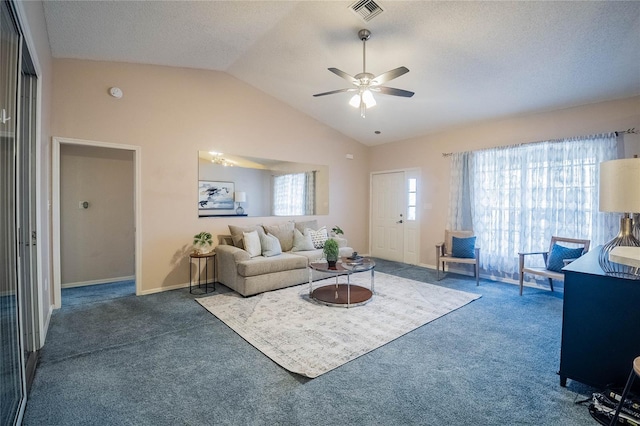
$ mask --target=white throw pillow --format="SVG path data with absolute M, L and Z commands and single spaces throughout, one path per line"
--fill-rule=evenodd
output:
M 315 248 L 310 234 L 308 233 L 302 234 L 298 229 L 294 229 L 294 234 L 292 252 L 314 250 Z
M 253 231 L 249 232 L 243 232 L 243 240 L 244 248 L 249 254 L 252 257 L 260 256 L 262 252 L 260 238 L 257 231 Z
M 323 248 L 325 242 L 328 238 L 328 234 L 325 225 L 316 231 L 309 228 L 305 229 L 305 234 L 310 234 L 315 249 Z
M 263 256 L 268 257 L 279 255 L 282 253 L 282 250 L 279 239 L 273 235 L 268 233 L 266 234 L 261 234 L 259 235 L 262 253 Z

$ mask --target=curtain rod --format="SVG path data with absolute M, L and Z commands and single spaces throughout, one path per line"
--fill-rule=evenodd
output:
M 629 129 L 621 131 L 617 131 L 613 132 L 617 136 L 619 136 L 625 134 L 639 134 L 640 132 L 634 128 L 629 128 Z M 452 151 L 447 153 L 442 153 L 442 157 L 444 158 L 452 156 L 453 155 Z M 540 143 L 538 142 L 527 142 L 529 143 L 524 143 L 512 145 L 513 146 L 518 146 L 527 144 L 532 143 Z
M 622 134 L 637 134 L 639 133 L 635 128 L 631 128 L 623 131 L 617 131 L 615 132 L 616 136 L 618 136 Z

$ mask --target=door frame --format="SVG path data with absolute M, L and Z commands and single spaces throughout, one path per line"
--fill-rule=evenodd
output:
M 60 149 L 63 144 L 88 146 L 133 151 L 134 161 L 134 233 L 135 279 L 136 295 L 141 295 L 142 271 L 141 238 L 142 227 L 141 220 L 141 146 L 94 141 L 61 137 L 52 137 L 52 199 L 53 221 L 52 225 L 53 265 L 53 308 L 58 309 L 62 306 L 61 285 L 61 267 L 60 200 Z
M 420 239 L 421 223 L 420 207 L 421 199 L 420 195 L 421 191 L 421 168 L 401 168 L 403 169 L 379 170 L 381 171 L 370 172 L 369 192 L 369 200 L 370 204 L 369 209 L 369 254 L 372 250 L 373 232 L 372 223 L 373 225 L 373 177 L 374 175 L 404 172 L 405 185 L 408 178 L 413 178 L 417 179 L 416 208 L 416 218 L 412 227 L 403 226 L 403 262 L 412 257 L 408 253 L 408 236 L 410 228 L 417 232 L 417 240 L 415 244 L 415 262 L 410 262 L 410 264 L 420 265 L 420 259 L 421 237 Z M 406 211 L 407 199 L 405 190 L 404 202 L 405 206 L 405 213 L 403 215 L 406 224 Z

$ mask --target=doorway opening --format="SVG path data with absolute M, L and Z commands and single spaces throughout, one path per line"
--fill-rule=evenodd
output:
M 55 137 L 52 144 L 53 206 L 53 295 L 55 309 L 62 306 L 62 289 L 85 286 L 103 285 L 115 282 L 134 281 L 136 295 L 141 293 L 141 253 L 140 234 L 141 230 L 140 175 L 140 147 L 136 146 Z M 99 182 L 104 176 L 93 176 L 94 182 L 76 182 L 84 179 L 78 176 L 67 176 L 67 165 L 75 173 L 83 168 L 106 167 L 121 167 L 122 162 L 123 173 L 110 174 L 115 181 Z M 96 226 L 109 233 L 109 243 L 112 247 L 101 247 L 104 242 L 101 238 L 89 238 Z M 71 182 L 72 186 L 77 184 L 84 192 L 62 187 L 62 182 Z M 106 293 L 106 287 L 99 291 L 94 289 L 86 290 L 85 295 Z M 76 158 L 88 160 L 88 164 L 73 164 Z M 76 257 L 82 257 L 85 262 L 77 262 Z M 132 209 L 122 214 L 112 213 Z M 130 172 L 129 178 L 120 176 Z M 113 210 L 114 205 L 123 207 Z M 104 258 L 108 253 L 109 259 Z

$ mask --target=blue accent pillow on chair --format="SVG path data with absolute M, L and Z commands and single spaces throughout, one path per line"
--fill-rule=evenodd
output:
M 554 243 L 554 244 L 548 258 L 547 263 L 547 269 L 551 271 L 560 272 L 565 265 L 564 260 L 567 259 L 575 259 L 581 256 L 583 252 L 583 248 L 570 248 L 559 245 Z
M 475 244 L 476 236 L 464 238 L 460 238 L 453 236 L 452 239 L 452 257 L 461 258 L 475 258 Z

